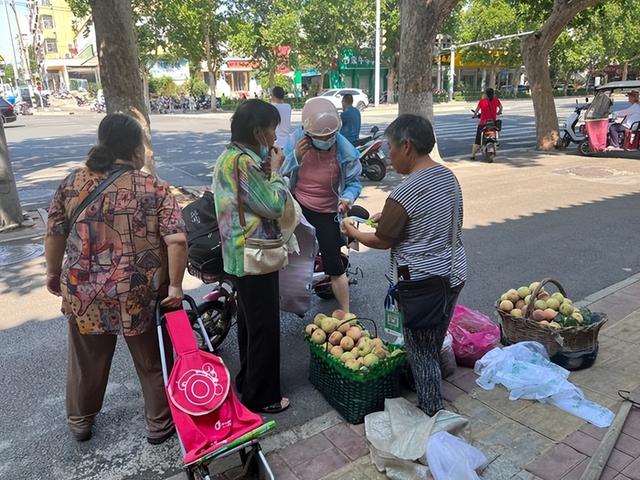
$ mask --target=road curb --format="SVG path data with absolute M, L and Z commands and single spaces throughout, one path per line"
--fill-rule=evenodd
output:
M 575 303 L 576 306 L 581 307 L 586 307 L 631 285 L 635 283 L 640 281 L 640 272 L 610 286 L 589 295 L 583 299 Z

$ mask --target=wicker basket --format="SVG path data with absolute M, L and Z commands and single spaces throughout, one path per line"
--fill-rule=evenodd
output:
M 363 422 L 366 415 L 373 412 L 383 410 L 385 398 L 400 397 L 400 375 L 402 368 L 406 363 L 405 355 L 397 355 L 380 362 L 365 372 L 353 371 L 346 367 L 341 361 L 330 354 L 321 346 L 309 341 L 310 353 L 310 370 L 309 377 L 310 381 L 322 394 L 330 405 L 338 411 L 349 423 L 356 424 Z M 391 344 L 386 344 L 391 352 L 401 347 Z M 377 336 L 377 328 L 374 321 L 370 320 L 374 324 L 375 336 Z M 359 321 L 368 319 L 356 319 Z
M 512 344 L 524 341 L 536 341 L 544 345 L 550 357 L 554 357 L 557 354 L 564 354 L 578 352 L 593 353 L 598 351 L 598 334 L 601 328 L 607 320 L 605 315 L 600 313 L 592 313 L 593 322 L 587 326 L 567 327 L 552 329 L 529 318 L 517 318 L 499 309 L 496 304 L 497 311 L 501 319 L 502 335 L 502 344 Z M 567 295 L 560 283 L 550 278 L 545 278 L 534 291 L 531 295 L 530 303 L 527 307 L 527 312 L 533 311 L 536 298 L 544 286 L 550 283 L 555 285 L 563 296 Z

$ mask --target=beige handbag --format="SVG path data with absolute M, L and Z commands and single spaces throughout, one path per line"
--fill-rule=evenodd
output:
M 293 229 L 286 239 L 281 233 L 277 239 L 269 239 L 247 238 L 246 233 L 246 222 L 243 203 L 241 199 L 239 169 L 239 159 L 241 155 L 238 155 L 235 160 L 234 169 L 238 187 L 237 196 L 239 219 L 245 235 L 244 256 L 244 273 L 250 275 L 261 275 L 271 273 L 282 269 L 287 266 L 289 250 L 288 245 L 293 234 Z M 290 208 L 295 208 L 295 206 L 289 204 L 289 200 L 296 201 L 289 195 L 285 209 L 285 216 Z

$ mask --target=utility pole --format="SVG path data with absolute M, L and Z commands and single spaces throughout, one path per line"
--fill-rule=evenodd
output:
M 29 58 L 27 50 L 25 49 L 21 32 L 19 17 L 15 6 L 15 2 L 11 0 L 10 4 L 15 16 L 18 33 L 18 37 L 21 54 L 21 59 L 24 64 L 23 66 L 24 70 L 27 74 L 27 81 L 32 79 L 29 62 Z
M 5 14 L 7 21 L 9 34 L 11 41 L 12 51 L 14 59 L 15 74 L 14 83 L 17 78 L 19 73 L 18 64 L 13 36 L 11 22 L 9 17 L 9 13 L 7 4 L 8 0 L 4 0 Z
M 519 33 L 502 36 L 498 35 L 490 39 L 483 40 L 457 45 L 451 44 L 450 49 L 451 56 L 449 78 L 450 78 L 449 91 L 449 101 L 453 100 L 455 72 L 455 51 L 465 47 L 480 45 L 487 45 L 491 43 L 508 39 L 521 37 L 530 35 L 535 31 L 529 31 L 527 32 Z
M 375 74 L 374 83 L 374 105 L 379 107 L 380 95 L 380 70 L 381 40 L 381 0 L 376 0 L 376 19 L 375 42 L 375 61 L 374 76 Z
M 22 211 L 18 195 L 15 178 L 13 172 L 9 156 L 9 152 L 4 129 L 4 122 L 0 121 L 0 233 L 16 228 L 22 225 L 23 220 Z

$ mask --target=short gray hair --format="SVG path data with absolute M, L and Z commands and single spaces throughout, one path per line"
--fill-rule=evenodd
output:
M 388 126 L 385 132 L 385 137 L 396 144 L 400 144 L 404 142 L 411 142 L 418 153 L 423 154 L 429 154 L 433 149 L 436 141 L 434 131 L 431 122 L 422 116 L 411 114 L 402 114 Z

